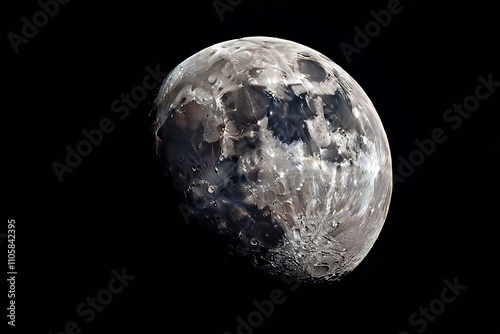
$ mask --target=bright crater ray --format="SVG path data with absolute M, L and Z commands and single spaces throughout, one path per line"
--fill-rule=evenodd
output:
M 389 145 L 382 123 L 373 105 L 365 93 L 349 74 L 328 58 L 315 50 L 291 41 L 266 37 L 250 37 L 223 42 L 209 47 L 190 57 L 176 67 L 165 80 L 156 99 L 157 118 L 155 124 L 157 151 L 161 166 L 171 178 L 180 201 L 188 208 L 199 225 L 221 239 L 227 247 L 245 257 L 263 272 L 274 275 L 287 274 L 301 279 L 320 282 L 333 280 L 353 270 L 369 252 L 381 230 L 388 212 L 392 187 L 392 173 Z

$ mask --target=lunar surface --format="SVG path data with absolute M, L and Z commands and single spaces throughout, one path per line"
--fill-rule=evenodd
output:
M 239 254 L 264 273 L 277 276 L 288 275 L 304 281 L 322 282 L 334 280 L 352 271 L 366 256 L 380 233 L 387 215 L 392 191 L 392 171 L 389 145 L 382 123 L 370 99 L 350 75 L 326 56 L 310 48 L 294 42 L 270 37 L 249 37 L 222 42 L 201 50 L 178 65 L 165 79 L 156 99 L 156 120 L 154 124 L 157 151 L 161 167 L 172 180 L 180 202 L 200 226 L 208 230 L 234 253 Z

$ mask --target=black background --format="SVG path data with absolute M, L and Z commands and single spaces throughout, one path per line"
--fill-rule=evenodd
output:
M 255 309 L 251 301 L 268 299 L 271 290 L 282 289 L 286 298 L 254 333 L 306 332 L 310 333 L 417 332 L 408 321 L 410 315 L 440 296 L 445 279 L 467 285 L 467 289 L 424 329 L 426 333 L 456 332 L 471 325 L 478 333 L 497 328 L 488 301 L 497 301 L 496 284 L 493 279 L 497 194 L 496 157 L 500 143 L 496 137 L 499 88 L 454 131 L 442 118 L 446 110 L 474 92 L 480 75 L 500 82 L 497 15 L 493 5 L 486 1 L 443 1 L 439 5 L 417 1 L 402 1 L 403 10 L 348 62 L 339 46 L 342 41 L 354 45 L 355 26 L 363 29 L 372 18 L 369 11 L 385 9 L 388 2 L 308 1 L 243 1 L 220 20 L 211 1 L 185 1 L 125 4 L 118 1 L 82 2 L 76 0 L 59 7 L 59 13 L 15 54 L 8 39 L 4 38 L 4 64 L 3 133 L 4 221 L 1 232 L 5 232 L 7 219 L 17 220 L 16 329 L 20 332 L 60 333 L 68 321 L 75 321 L 83 333 L 179 331 L 209 333 L 236 333 L 237 316 L 245 318 Z M 415 139 L 428 139 L 433 129 L 442 127 L 448 138 L 402 183 L 396 184 L 388 216 L 381 235 L 364 261 L 348 277 L 329 285 L 302 284 L 293 292 L 285 283 L 250 272 L 233 259 L 225 259 L 208 238 L 185 223 L 157 166 L 150 127 L 152 120 L 150 113 L 155 90 L 121 121 L 109 106 L 113 101 L 142 83 L 146 65 L 167 72 L 192 54 L 215 43 L 234 38 L 260 35 L 271 36 L 297 41 L 328 56 L 351 74 L 372 100 L 382 120 L 391 145 L 394 173 L 398 173 L 400 157 L 408 158 L 416 148 Z M 84 138 L 81 131 L 96 128 L 103 118 L 110 118 L 116 128 L 59 183 L 51 165 L 55 161 L 64 162 L 67 144 L 74 148 Z M 78 305 L 107 287 L 113 269 L 124 269 L 135 278 L 88 324 L 75 312 Z M 10 32 L 20 34 L 23 16 L 30 17 L 41 8 L 34 0 L 4 11 L 4 37 Z M 7 298 L 1 298 L 4 311 Z

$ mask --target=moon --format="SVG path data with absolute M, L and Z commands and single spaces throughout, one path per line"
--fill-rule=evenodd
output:
M 229 250 L 240 255 L 262 273 L 274 276 L 288 275 L 303 281 L 322 282 L 334 281 L 355 269 L 372 247 L 381 231 L 388 212 L 392 190 L 392 170 L 389 143 L 382 123 L 371 101 L 356 81 L 343 69 L 323 54 L 293 41 L 261 36 L 229 40 L 208 47 L 191 56 L 174 68 L 163 82 L 155 101 L 156 119 L 153 125 L 159 164 L 171 179 L 179 202 L 185 206 L 200 227 L 207 230 Z

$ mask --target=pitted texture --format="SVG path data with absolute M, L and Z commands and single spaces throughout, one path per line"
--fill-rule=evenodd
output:
M 277 275 L 288 274 L 303 280 L 321 281 L 332 280 L 353 270 L 370 250 L 381 230 L 388 211 L 392 186 L 391 162 L 388 141 L 381 122 L 372 103 L 358 84 L 341 68 L 325 56 L 307 47 L 290 41 L 265 37 L 250 37 L 221 43 L 207 48 L 187 59 L 175 68 L 164 81 L 156 100 L 157 114 L 155 129 L 157 136 L 157 150 L 162 167 L 168 172 L 180 197 L 199 224 L 222 237 L 230 248 L 251 259 L 254 264 L 268 273 Z

